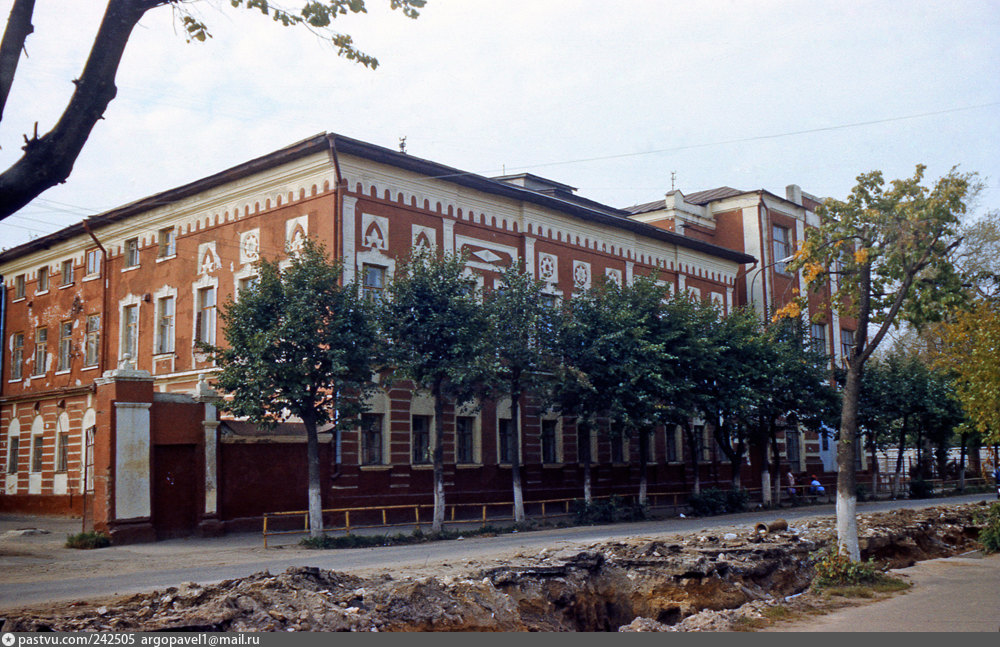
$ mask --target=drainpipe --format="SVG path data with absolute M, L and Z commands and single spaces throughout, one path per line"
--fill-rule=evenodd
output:
M 5 329 L 6 331 L 6 289 L 2 275 L 0 275 L 0 344 L 7 344 Z M 4 356 L 3 349 L 4 348 L 0 347 L 0 380 L 2 380 L 4 373 L 4 364 L 3 360 Z
M 768 284 L 765 272 L 766 265 L 764 262 L 767 255 L 766 244 L 766 238 L 764 228 L 763 214 L 767 213 L 767 208 L 764 203 L 762 191 L 758 191 L 759 204 L 758 205 L 758 226 L 761 254 L 761 273 L 765 274 L 762 278 L 762 295 L 763 319 L 766 323 L 768 319 L 768 292 L 767 288 Z M 748 294 L 748 299 L 752 301 L 753 296 Z
M 326 134 L 329 147 L 329 155 L 334 167 L 336 178 L 334 209 L 334 236 L 333 253 L 337 262 L 343 262 L 343 235 L 342 212 L 343 198 L 346 186 L 341 174 L 335 140 L 335 134 Z M 330 459 L 332 466 L 329 480 L 336 481 L 341 475 L 341 464 L 338 459 L 340 445 L 339 440 L 339 413 L 335 419 L 334 427 L 331 431 Z M 342 273 L 340 281 L 344 282 Z
M 102 253 L 102 278 L 103 280 L 101 326 L 101 340 L 99 358 L 99 367 L 98 374 L 102 376 L 106 369 L 107 357 L 107 346 L 110 327 L 108 317 L 108 292 L 110 276 L 108 254 L 106 250 L 90 228 L 86 220 L 82 220 L 82 224 L 85 230 L 95 243 Z

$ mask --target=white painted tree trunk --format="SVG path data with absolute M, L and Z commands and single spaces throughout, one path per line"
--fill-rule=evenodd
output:
M 766 467 L 762 469 L 761 476 L 762 505 L 765 507 L 771 507 L 772 501 L 771 479 L 769 470 Z
M 836 500 L 836 508 L 838 547 L 838 553 L 848 555 L 853 562 L 860 561 L 860 550 L 857 529 L 856 504 L 856 496 L 847 496 L 838 489 Z

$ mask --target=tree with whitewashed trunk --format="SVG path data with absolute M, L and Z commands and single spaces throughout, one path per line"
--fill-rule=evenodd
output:
M 268 429 L 288 419 L 301 419 L 307 434 L 308 505 L 309 531 L 312 538 L 323 535 L 322 500 L 317 429 L 325 426 L 330 433 L 356 428 L 367 397 L 376 387 L 371 379 L 380 366 L 384 352 L 375 324 L 373 305 L 361 298 L 356 283 L 341 284 L 341 265 L 329 261 L 324 246 L 308 238 L 301 249 L 290 256 L 283 270 L 277 261 L 261 261 L 256 282 L 240 290 L 236 299 L 225 304 L 220 312 L 226 346 L 202 346 L 212 354 L 220 370 L 216 377 L 217 388 L 231 396 L 222 401 L 219 407 Z
M 497 278 L 493 289 L 484 295 L 484 305 L 489 324 L 487 337 L 497 360 L 497 370 L 492 390 L 495 395 L 509 397 L 511 402 L 511 427 L 508 451 L 511 465 L 515 523 L 524 522 L 524 508 L 520 454 L 523 442 L 520 403 L 523 395 L 535 395 L 552 373 L 554 332 L 553 327 L 554 307 L 545 301 L 544 283 L 536 279 L 525 270 L 523 261 L 518 261 L 503 271 Z
M 861 174 L 846 201 L 827 199 L 816 211 L 821 225 L 809 230 L 789 269 L 800 272 L 808 286 L 817 292 L 830 283 L 831 307 L 858 322 L 854 342 L 847 357 L 837 454 L 837 550 L 854 561 L 860 560 L 856 514 L 856 481 L 855 458 L 858 424 L 858 401 L 865 364 L 893 326 L 903 319 L 918 325 L 940 318 L 943 311 L 960 303 L 964 297 L 960 277 L 951 260 L 960 243 L 959 221 L 977 187 L 974 175 L 951 171 L 930 187 L 923 185 L 925 166 L 919 164 L 913 177 L 892 182 L 887 186 L 880 171 Z M 783 308 L 774 316 L 799 315 L 805 302 L 801 297 Z
M 591 502 L 590 465 L 590 434 L 600 429 L 598 421 L 605 420 L 609 426 L 606 431 L 617 443 L 630 435 L 638 440 L 640 464 L 640 505 L 645 502 L 649 434 L 665 401 L 670 399 L 676 364 L 670 341 L 679 336 L 673 321 L 667 316 L 663 305 L 664 289 L 654 278 L 637 278 L 632 285 L 622 287 L 611 281 L 606 281 L 577 295 L 566 303 L 558 325 L 556 338 L 559 363 L 547 396 L 549 402 L 565 414 L 575 416 L 577 426 L 586 432 L 578 443 L 578 452 L 584 467 L 584 500 Z
M 430 249 L 417 249 L 411 257 L 399 264 L 387 288 L 379 324 L 389 346 L 389 362 L 393 369 L 393 379 L 410 380 L 415 391 L 429 393 L 434 405 L 434 423 L 431 456 L 433 467 L 433 532 L 438 533 L 443 529 L 445 511 L 443 429 L 445 401 L 458 405 L 472 401 L 495 379 L 497 367 L 487 336 L 489 324 L 475 280 L 466 274 L 466 255 L 442 254 Z

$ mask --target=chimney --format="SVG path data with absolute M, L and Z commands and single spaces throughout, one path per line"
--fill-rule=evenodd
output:
M 786 196 L 788 200 L 798 205 L 802 206 L 802 191 L 799 185 L 794 184 L 786 185 Z

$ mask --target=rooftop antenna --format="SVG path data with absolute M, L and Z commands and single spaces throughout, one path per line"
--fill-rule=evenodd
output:
M 671 171 L 671 191 L 674 191 L 675 189 L 676 171 Z
M 403 154 L 406 154 L 406 141 L 407 137 L 406 136 L 403 136 L 399 137 L 399 152 Z

